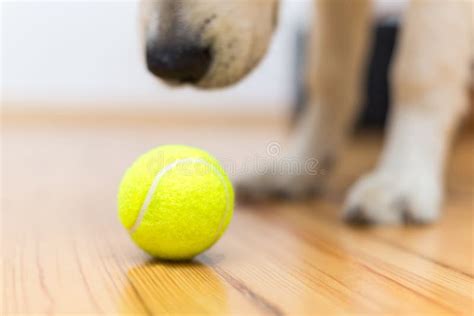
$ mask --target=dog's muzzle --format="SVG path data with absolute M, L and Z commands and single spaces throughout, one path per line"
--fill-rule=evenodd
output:
M 199 45 L 193 45 L 189 43 L 183 44 L 172 44 L 168 43 L 165 45 L 153 45 L 146 48 L 146 60 L 148 70 L 156 76 L 166 81 L 178 83 L 197 83 L 205 76 L 210 66 L 212 60 L 212 56 L 210 48 Z

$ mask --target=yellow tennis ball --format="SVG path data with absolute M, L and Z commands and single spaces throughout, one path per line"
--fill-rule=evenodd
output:
M 203 150 L 181 145 L 167 145 L 152 150 L 137 159 L 126 172 L 119 187 L 118 200 L 119 218 L 137 245 L 152 256 L 163 259 L 172 260 L 182 260 L 191 258 L 211 247 L 221 236 L 226 229 L 232 217 L 234 204 L 234 194 L 232 186 L 225 172 L 216 159 Z

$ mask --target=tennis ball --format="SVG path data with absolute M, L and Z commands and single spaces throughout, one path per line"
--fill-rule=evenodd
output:
M 167 145 L 152 150 L 137 159 L 126 172 L 121 182 L 118 195 L 119 219 L 137 245 L 152 256 L 168 260 L 183 260 L 192 258 L 212 246 L 221 236 L 226 229 L 232 217 L 234 202 L 234 194 L 232 186 L 225 172 L 216 159 L 203 150 L 181 145 Z

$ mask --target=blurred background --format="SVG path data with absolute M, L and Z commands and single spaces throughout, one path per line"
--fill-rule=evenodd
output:
M 305 92 L 301 90 L 300 70 L 303 69 L 304 35 L 310 23 L 313 11 L 311 0 L 284 0 L 281 7 L 280 23 L 271 48 L 262 65 L 241 83 L 229 89 L 214 91 L 199 91 L 188 88 L 177 91 L 164 86 L 147 73 L 140 44 L 138 28 L 138 0 L 116 1 L 2 1 L 2 47 L 1 52 L 2 100 L 3 108 L 9 111 L 47 111 L 75 112 L 79 111 L 170 112 L 202 111 L 228 115 L 245 112 L 251 115 L 281 115 L 291 110 L 291 106 L 302 101 Z M 369 120 L 380 121 L 387 101 L 386 82 L 386 71 L 395 39 L 397 21 L 406 4 L 405 0 L 378 0 L 375 7 L 376 15 L 374 29 L 378 38 L 371 61 L 377 64 L 377 73 L 368 73 L 368 81 L 374 84 L 367 95 L 377 98 L 380 110 L 374 109 Z

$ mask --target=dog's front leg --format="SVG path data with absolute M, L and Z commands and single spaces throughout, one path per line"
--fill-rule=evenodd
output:
M 358 182 L 349 194 L 345 211 L 345 217 L 353 222 L 372 223 L 430 222 L 438 218 L 443 195 L 442 181 L 444 165 L 452 136 L 459 119 L 466 108 L 466 90 L 468 78 L 470 51 L 472 1 L 413 1 L 409 9 L 392 78 L 395 100 L 385 147 L 379 164 L 375 171 Z
M 270 163 L 264 175 L 251 177 L 241 181 L 238 187 L 240 194 L 247 198 L 256 199 L 266 198 L 276 194 L 292 198 L 303 198 L 321 188 L 326 176 L 312 170 L 308 170 L 308 166 L 328 171 L 337 158 L 346 136 L 356 116 L 359 100 L 361 76 L 368 43 L 371 14 L 371 2 L 367 0 L 321 0 L 317 2 L 317 18 L 311 35 L 310 56 L 307 78 L 307 86 L 309 93 L 308 107 L 301 117 L 288 148 L 282 156 Z M 289 165 L 298 167 L 288 169 Z

